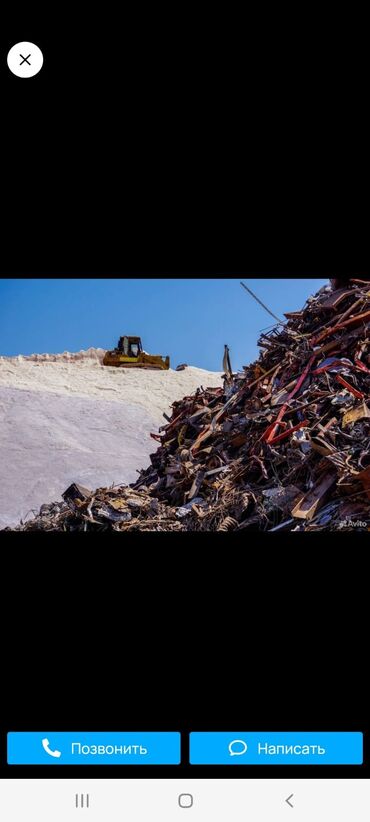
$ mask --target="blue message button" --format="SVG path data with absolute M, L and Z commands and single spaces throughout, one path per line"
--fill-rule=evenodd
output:
M 7 765 L 148 765 L 179 765 L 181 760 L 180 732 L 155 733 L 151 732 L 45 732 L 9 732 L 7 738 Z
M 343 765 L 363 765 L 363 734 L 359 732 L 239 732 L 194 732 L 190 734 L 190 765 Z

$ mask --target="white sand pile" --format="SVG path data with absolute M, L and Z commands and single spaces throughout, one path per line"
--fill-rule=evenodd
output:
M 222 386 L 221 374 L 191 367 L 179 372 L 136 369 L 121 369 L 101 366 L 104 350 L 91 348 L 77 353 L 49 354 L 0 358 L 0 527 L 15 524 L 32 509 L 38 510 L 41 504 L 60 499 L 61 494 L 71 482 L 76 481 L 91 488 L 135 481 L 138 470 L 149 465 L 149 455 L 159 446 L 149 435 L 165 422 L 163 411 L 170 415 L 170 403 L 192 393 L 200 386 Z
M 73 353 L 66 351 L 62 353 L 52 354 L 45 353 L 43 354 L 19 355 L 12 357 L 6 357 L 0 356 L 0 363 L 6 363 L 39 362 L 74 362 L 85 363 L 89 365 L 95 364 L 102 365 L 105 352 L 105 349 L 99 348 L 91 348 Z

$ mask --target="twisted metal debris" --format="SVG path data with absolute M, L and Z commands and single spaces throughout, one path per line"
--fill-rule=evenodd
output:
M 285 314 L 286 320 L 259 337 L 260 358 L 240 373 L 226 376 L 224 388 L 203 389 L 172 404 L 173 414 L 152 438 L 160 445 L 151 456 L 151 464 L 132 485 L 97 489 L 95 493 L 74 484 L 63 495 L 63 502 L 42 507 L 38 515 L 12 530 L 33 531 L 206 531 L 235 532 L 247 530 L 274 532 L 281 531 L 370 530 L 370 410 L 368 405 L 370 386 L 370 282 L 356 280 L 336 290 L 327 285 L 309 299 L 302 310 Z

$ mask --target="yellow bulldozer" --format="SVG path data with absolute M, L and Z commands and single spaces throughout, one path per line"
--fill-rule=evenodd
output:
M 115 349 L 105 353 L 103 361 L 103 365 L 107 366 L 124 367 L 136 367 L 140 368 L 168 370 L 170 367 L 170 360 L 169 356 L 163 357 L 160 355 L 153 355 L 149 354 L 143 350 L 142 345 L 141 338 L 136 336 L 121 336 Z

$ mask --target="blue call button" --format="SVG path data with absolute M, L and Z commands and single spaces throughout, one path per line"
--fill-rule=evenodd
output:
M 340 765 L 361 765 L 363 761 L 363 734 L 359 732 L 258 732 L 194 732 L 190 734 L 190 765 L 197 765 Z
M 7 761 L 9 765 L 135 765 L 179 765 L 181 760 L 180 743 L 180 733 L 176 732 L 155 733 L 151 732 L 113 732 L 58 732 L 8 732 Z

